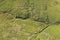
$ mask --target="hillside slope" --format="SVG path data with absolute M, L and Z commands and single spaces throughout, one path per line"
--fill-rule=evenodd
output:
M 46 1 L 42 0 L 0 0 L 0 40 L 60 40 L 60 34 L 59 36 L 60 32 L 60 17 L 59 19 L 60 15 L 59 12 L 60 14 L 60 1 L 58 0 L 44 0 Z

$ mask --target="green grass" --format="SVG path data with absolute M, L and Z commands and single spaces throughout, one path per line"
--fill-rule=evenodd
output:
M 19 15 L 20 16 L 19 13 L 21 13 L 21 11 L 22 11 L 23 14 L 25 14 L 27 10 L 26 8 L 27 6 L 25 5 L 25 2 L 27 2 L 27 0 L 5 0 L 0 3 L 0 10 L 1 12 L 0 12 L 0 40 L 60 40 L 60 24 L 56 24 L 56 25 L 54 24 L 49 26 L 47 29 L 44 30 L 44 31 L 38 34 L 33 34 L 44 28 L 46 25 L 45 23 L 38 22 L 34 21 L 32 19 L 29 18 L 29 19 L 23 20 L 23 19 L 17 19 L 15 18 L 16 15 Z M 34 0 L 34 1 L 30 0 L 30 2 L 34 2 L 34 4 L 29 4 L 31 7 L 29 7 L 29 10 L 32 10 L 34 5 L 34 8 L 35 8 L 34 12 L 33 12 L 34 14 L 33 14 L 34 16 L 32 18 L 37 15 L 38 17 L 44 17 L 44 19 L 47 14 L 48 14 L 50 22 L 56 22 L 56 21 L 60 21 L 60 18 L 59 18 L 60 17 L 60 1 L 59 0 L 57 0 L 58 4 L 56 5 L 55 0 L 49 0 L 49 1 L 47 0 L 44 1 L 44 0 L 39 0 L 37 1 L 37 0 Z M 48 5 L 48 9 L 47 10 L 44 10 L 45 6 L 47 6 L 45 5 L 46 4 Z M 9 11 L 9 12 L 3 13 L 3 11 Z M 46 14 L 43 14 L 43 13 L 46 13 Z M 11 11 L 9 11 L 10 9 Z M 12 13 L 13 15 L 11 15 Z M 23 9 L 21 10 L 21 9 Z M 48 3 L 47 2 L 48 2 Z M 12 9 L 12 10 L 11 9 Z M 32 11 L 31 11 L 32 12 Z
M 44 31 L 40 34 L 39 34 L 37 38 L 40 38 L 42 40 L 60 40 L 60 34 L 59 36 L 60 32 L 60 24 L 58 25 L 52 25 L 50 26 Z
M 21 19 L 15 19 L 15 18 L 10 20 L 9 21 L 10 17 L 9 18 L 5 16 L 7 16 L 7 14 L 0 14 L 0 40 L 30 40 L 28 39 L 35 40 L 40 40 L 38 39 L 43 40 L 60 40 L 60 24 L 58 25 L 52 25 L 50 26 L 41 33 L 39 34 L 35 34 L 33 33 L 37 32 L 43 28 L 45 27 L 42 27 L 46 25 L 43 23 L 34 21 L 30 19 L 25 20 Z M 4 15 L 4 16 L 3 17 L 3 15 Z M 7 18 L 8 18 L 8 19 L 7 20 Z M 36 38 L 35 39 L 35 37 L 36 37 Z
M 45 25 L 42 23 L 33 21 L 29 19 L 25 20 L 21 19 L 14 19 L 16 18 L 11 19 L 9 14 L 0 14 L 0 39 L 3 40 L 11 40 L 9 39 L 14 40 L 16 40 L 13 38 L 17 38 L 17 40 L 27 40 L 28 37 L 41 29 L 43 28 L 40 26 Z M 41 25 L 41 24 L 42 24 L 43 25 Z

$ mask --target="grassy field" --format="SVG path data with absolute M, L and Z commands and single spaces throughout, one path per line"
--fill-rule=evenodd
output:
M 0 40 L 60 40 L 60 24 L 56 25 L 52 25 L 50 26 L 42 32 L 38 34 L 33 34 L 35 33 L 42 29 L 46 26 L 46 24 L 34 21 L 30 19 L 25 20 L 21 19 L 14 19 L 16 18 L 10 19 L 10 16 L 9 18 L 7 17 L 11 15 L 5 14 L 0 14 Z M 2 18 L 2 16 L 3 16 L 3 17 Z M 8 18 L 8 19 L 7 20 L 7 18 Z
M 60 40 L 60 17 L 59 19 L 60 15 L 60 1 L 58 0 L 48 0 L 50 1 L 46 0 L 45 1 L 43 0 L 0 0 L 0 40 Z M 44 22 L 45 21 L 48 22 L 51 24 L 51 23 L 55 23 L 56 24 L 49 25 L 51 26 L 47 26 L 49 27 L 47 28 L 43 31 L 41 31 L 41 30 L 45 28 L 48 24 Z M 31 16 L 26 19 L 23 18 L 27 16 Z M 38 20 L 42 20 L 44 21 L 43 22 L 42 22 Z M 15 17 L 17 16 L 21 18 L 19 18 Z M 27 14 L 31 14 L 32 15 L 27 15 Z M 37 19 L 37 21 L 35 20 L 33 19 Z M 49 21 L 46 20 L 47 18 L 48 20 Z M 42 32 L 40 33 L 39 34 L 40 31 Z M 48 15 L 48 19 L 47 17 Z M 56 23 L 54 22 L 58 22 Z

